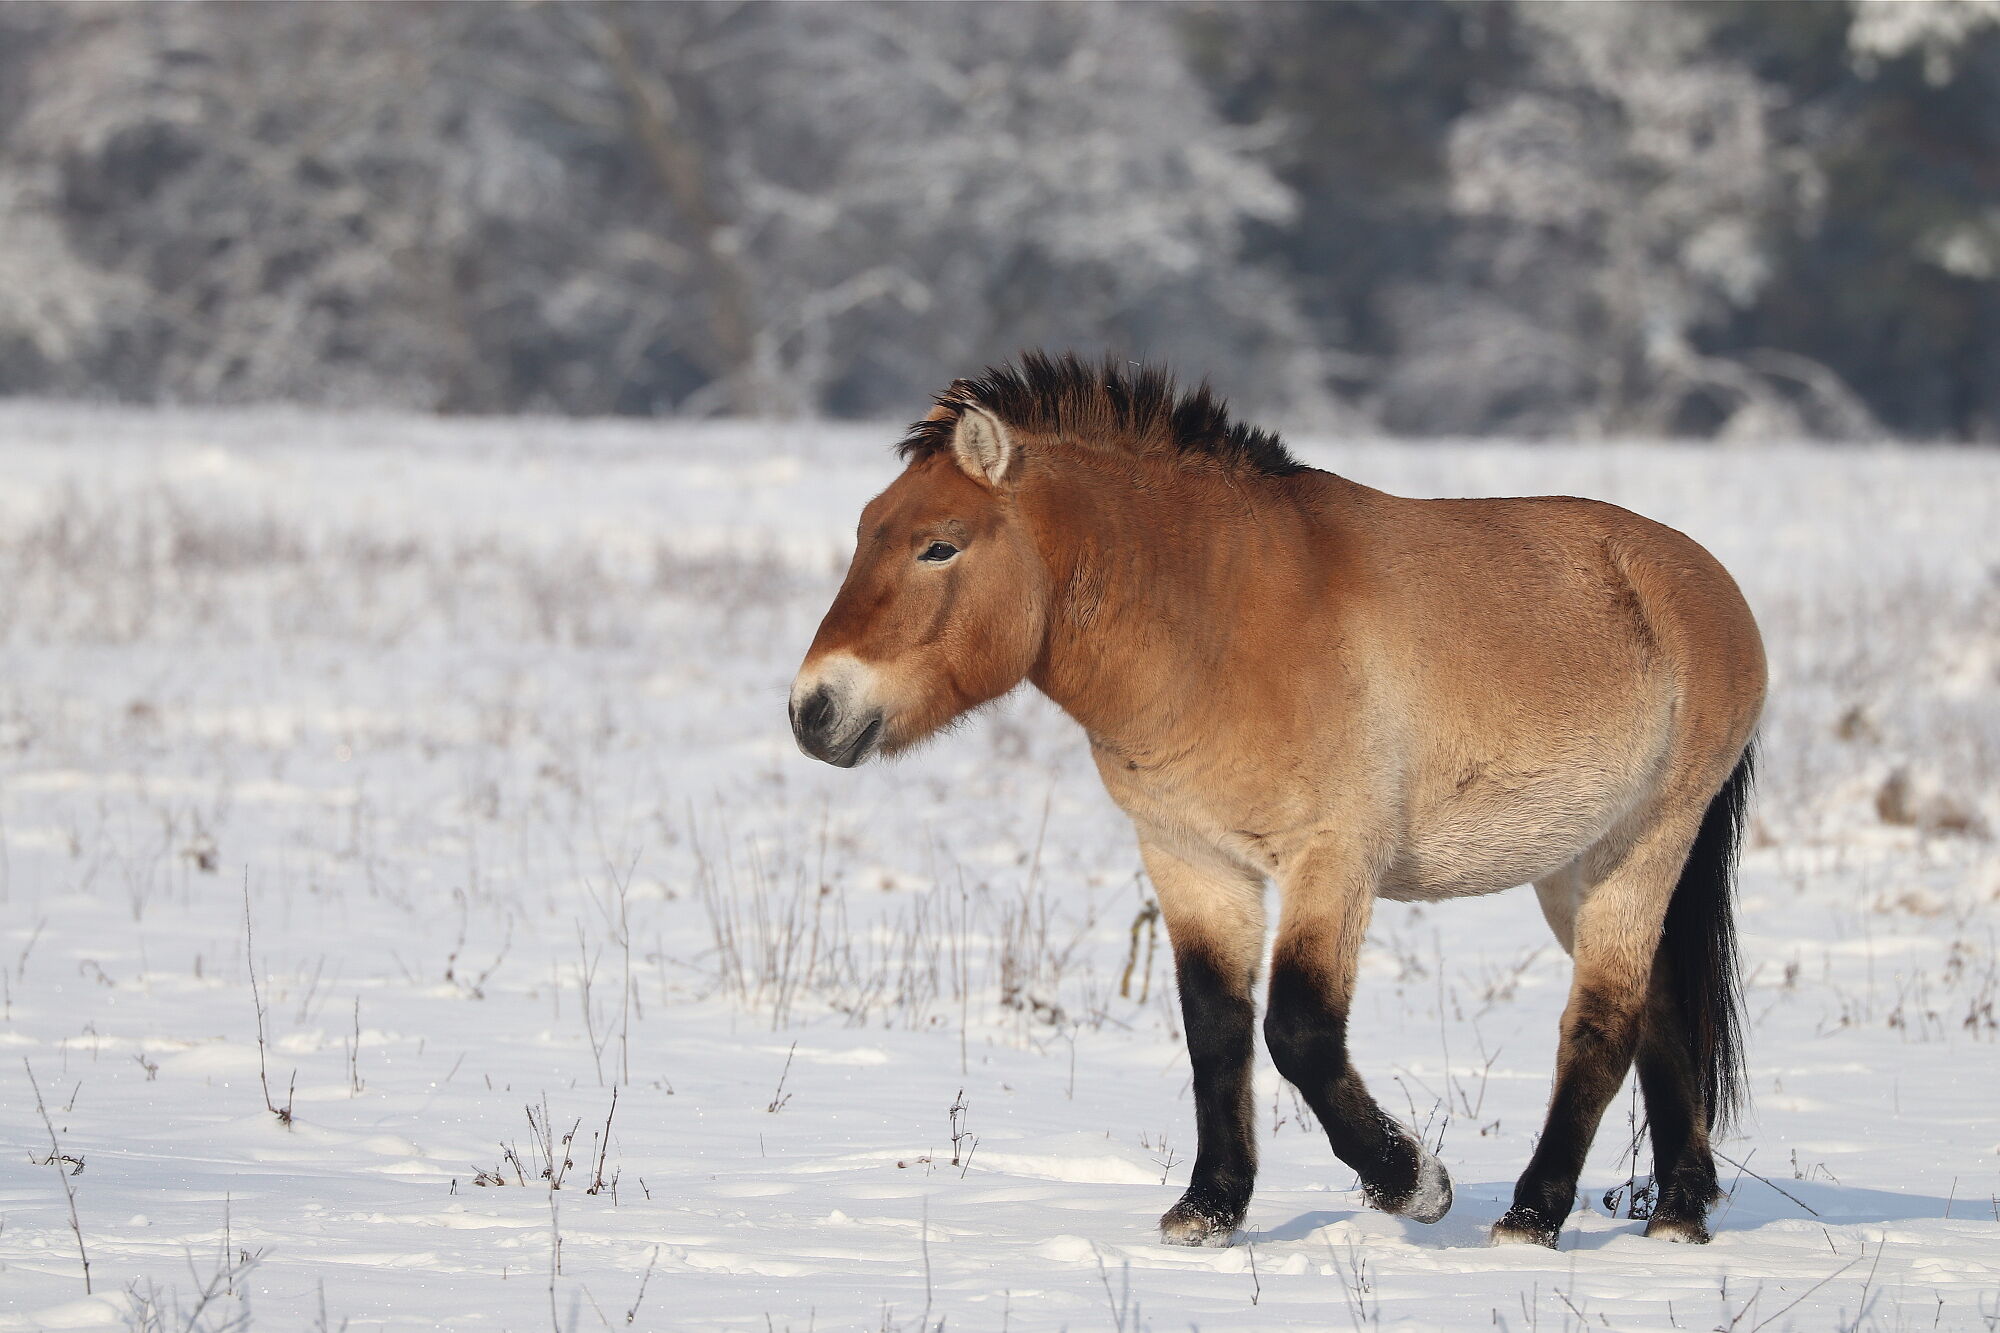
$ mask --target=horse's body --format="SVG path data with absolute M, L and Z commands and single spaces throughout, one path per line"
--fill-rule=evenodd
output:
M 1766 670 L 1756 625 L 1729 575 L 1686 536 L 1609 505 L 1567 498 L 1446 501 L 1404 500 L 1295 463 L 1272 438 L 1231 425 L 1205 393 L 1177 399 L 1165 379 L 1031 357 L 1024 369 L 956 383 L 905 443 L 906 473 L 864 511 L 854 564 L 803 665 L 792 698 L 794 729 L 807 752 L 843 765 L 913 743 L 1027 678 L 1085 726 L 1104 785 L 1132 819 L 1174 946 L 1196 1091 L 1199 1149 L 1187 1194 L 1161 1221 L 1166 1240 L 1222 1243 L 1244 1215 L 1256 1166 L 1249 1079 L 1268 878 L 1281 889 L 1265 1034 L 1278 1069 L 1300 1089 L 1377 1206 L 1433 1222 L 1451 1203 L 1443 1166 L 1377 1106 L 1346 1059 L 1345 1015 L 1373 898 L 1432 901 L 1534 883 L 1548 921 L 1576 963 L 1547 1129 L 1495 1238 L 1555 1242 L 1600 1114 L 1637 1054 L 1662 1195 L 1647 1234 L 1701 1241 L 1716 1185 L 1707 1134 L 1736 1094 L 1734 958 L 1728 887 Z

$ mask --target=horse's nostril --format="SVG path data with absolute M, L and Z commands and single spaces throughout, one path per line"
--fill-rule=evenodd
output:
M 823 686 L 814 691 L 797 714 L 796 727 L 800 735 L 810 737 L 821 733 L 833 715 L 834 707 L 830 692 Z

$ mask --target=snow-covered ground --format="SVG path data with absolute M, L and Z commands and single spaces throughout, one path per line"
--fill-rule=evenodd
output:
M 787 682 L 836 583 L 858 506 L 892 477 L 891 428 L 489 423 L 282 414 L 153 414 L 0 404 L 0 1328 L 1255 1328 L 1991 1328 L 2000 1322 L 2000 798 L 2000 453 L 1969 451 L 1307 443 L 1310 460 L 1406 493 L 1585 493 L 1685 528 L 1734 569 L 1767 629 L 1775 684 L 1742 908 L 1755 1109 L 1724 1150 L 1731 1193 L 1705 1249 L 1646 1242 L 1603 1198 L 1632 1174 L 1630 1095 L 1608 1117 L 1560 1253 L 1482 1244 L 1538 1131 L 1568 969 L 1528 895 L 1377 910 L 1354 1029 L 1358 1060 L 1385 1103 L 1425 1126 L 1460 1185 L 1452 1215 L 1430 1228 L 1362 1210 L 1352 1177 L 1265 1063 L 1263 1178 L 1242 1243 L 1224 1251 L 1162 1248 L 1153 1223 L 1185 1182 L 1194 1126 L 1165 943 L 1148 929 L 1135 849 L 1070 724 L 1039 699 L 1018 696 L 906 761 L 842 774 L 797 755 L 783 721 Z

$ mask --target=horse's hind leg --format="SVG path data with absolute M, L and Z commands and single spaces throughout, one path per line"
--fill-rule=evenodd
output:
M 1225 1244 L 1245 1215 L 1254 1185 L 1256 1154 L 1252 1092 L 1255 1015 L 1254 992 L 1264 939 L 1263 881 L 1223 867 L 1199 867 L 1142 838 L 1141 850 L 1166 922 L 1173 947 L 1196 1106 L 1197 1152 L 1186 1193 L 1160 1220 L 1163 1242 L 1186 1245 Z
M 1646 1235 L 1699 1244 L 1707 1241 L 1706 1210 L 1720 1195 L 1709 1136 L 1734 1109 L 1741 1089 L 1740 996 L 1735 941 L 1733 885 L 1755 755 L 1746 748 L 1729 778 L 1709 802 L 1671 900 L 1655 964 L 1638 1061 L 1653 1133 L 1659 1198 Z
M 1654 959 L 1667 906 L 1693 839 L 1701 808 L 1696 806 L 1691 817 L 1660 818 L 1622 850 L 1600 846 L 1586 854 L 1580 867 L 1537 884 L 1545 913 L 1561 939 L 1565 932 L 1561 914 L 1567 896 L 1575 905 L 1565 942 L 1575 962 L 1572 989 L 1562 1019 L 1554 1089 L 1541 1140 L 1516 1188 L 1513 1205 L 1494 1227 L 1495 1242 L 1532 1242 L 1553 1247 L 1573 1204 L 1577 1180 L 1604 1110 L 1624 1080 L 1639 1047 L 1651 986 Z M 1580 874 L 1585 888 L 1573 898 L 1566 874 Z M 1610 866 L 1602 875 L 1592 874 L 1595 863 Z
M 1656 956 L 1640 1025 L 1636 1061 L 1653 1142 L 1657 1201 L 1646 1235 L 1700 1243 L 1709 1239 L 1704 1217 L 1717 1192 L 1717 1181 L 1708 1139 L 1706 1099 L 1693 1055 L 1697 1045 L 1675 996 L 1670 976 Z M 1535 883 L 1544 916 L 1566 953 L 1573 953 L 1576 912 L 1587 889 L 1580 867 L 1574 864 Z
M 1665 968 L 1655 967 L 1636 1061 L 1653 1141 L 1657 1198 L 1646 1236 L 1702 1244 L 1710 1240 L 1705 1214 L 1720 1193 L 1709 1138 L 1708 1115 L 1701 1074 L 1693 1057 L 1697 1044 L 1680 1010 Z
M 1429 1224 L 1443 1217 L 1452 1202 L 1451 1182 L 1441 1163 L 1376 1103 L 1348 1058 L 1346 1028 L 1359 953 L 1373 904 L 1374 879 L 1349 867 L 1339 854 L 1309 856 L 1285 878 L 1283 911 L 1273 955 L 1269 1005 L 1264 1026 L 1267 1045 L 1279 1072 L 1299 1089 L 1325 1130 L 1334 1153 L 1361 1177 L 1366 1198 L 1373 1206 Z

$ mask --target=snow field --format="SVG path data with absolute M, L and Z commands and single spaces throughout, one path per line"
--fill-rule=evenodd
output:
M 1353 1025 L 1356 1058 L 1385 1106 L 1423 1127 L 1458 1183 L 1452 1214 L 1431 1228 L 1369 1212 L 1298 1101 L 1261 1062 L 1262 1182 L 1241 1242 L 1226 1251 L 1162 1248 L 1152 1226 L 1185 1182 L 1194 1125 L 1165 940 L 1151 923 L 1130 831 L 1100 791 L 1075 728 L 1040 699 L 1018 695 L 904 761 L 841 774 L 798 756 L 783 723 L 788 680 L 836 584 L 859 505 L 892 477 L 891 428 L 469 422 L 278 413 L 150 414 L 6 404 L 0 424 L 0 1328 L 1263 1328 L 1990 1328 L 2000 1321 L 2000 859 L 1990 838 L 2000 823 L 2000 458 L 1970 451 L 1306 442 L 1309 460 L 1408 494 L 1576 492 L 1618 501 L 1691 532 L 1738 574 L 1767 631 L 1775 682 L 1742 905 L 1754 1110 L 1731 1139 L 1713 1246 L 1649 1243 L 1604 1198 L 1634 1175 L 1630 1090 L 1607 1117 L 1560 1253 L 1483 1245 L 1539 1130 L 1568 970 L 1525 891 L 1430 907 L 1379 905 Z

